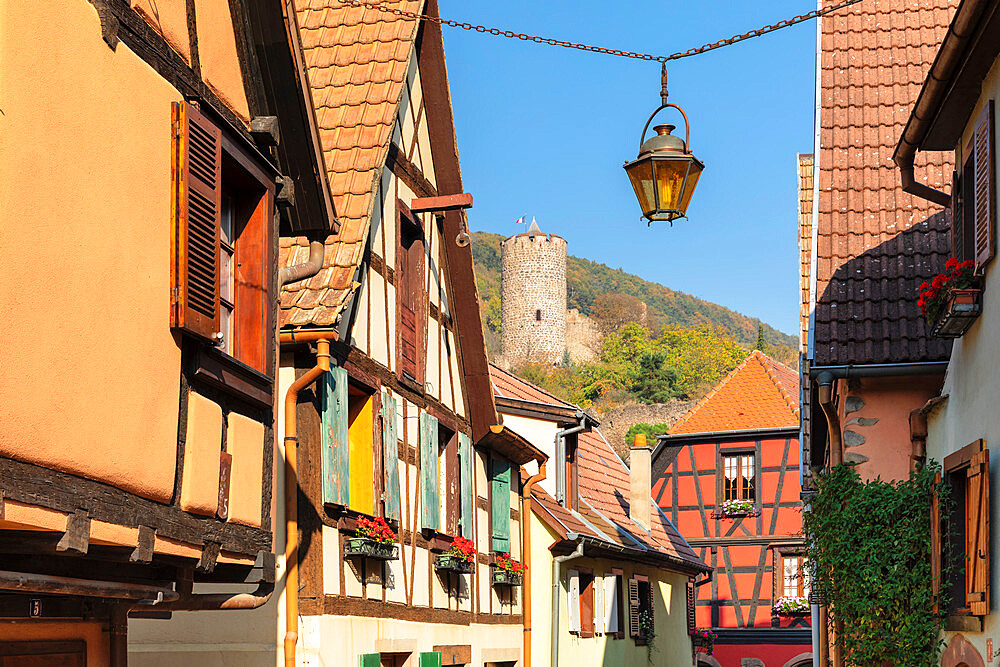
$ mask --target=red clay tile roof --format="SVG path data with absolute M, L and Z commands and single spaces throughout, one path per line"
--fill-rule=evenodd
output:
M 899 173 L 892 160 L 893 151 L 938 46 L 945 33 L 958 0 L 869 0 L 821 18 L 818 220 L 817 274 L 814 340 L 815 365 L 886 363 L 942 360 L 948 357 L 950 345 L 931 336 L 916 307 L 917 285 L 940 271 L 951 249 L 942 207 L 902 192 Z M 936 189 L 950 190 L 952 157 L 942 153 L 920 153 L 916 162 L 916 177 Z M 824 6 L 838 0 L 824 0 Z
M 536 484 L 531 495 L 540 503 L 539 517 L 564 537 L 569 533 L 575 533 L 617 548 L 625 547 L 640 555 L 673 559 L 695 570 L 710 571 L 650 497 L 652 527 L 648 533 L 628 517 L 630 488 L 629 471 L 597 429 L 578 435 L 578 469 L 581 504 L 579 513 L 562 507 Z M 495 396 L 520 399 L 541 404 L 577 407 L 516 376 L 491 364 L 490 371 Z
M 336 210 L 341 224 L 340 232 L 327 240 L 323 269 L 312 278 L 285 286 L 281 295 L 281 322 L 282 326 L 322 325 L 333 325 L 353 289 L 354 275 L 364 253 L 377 181 L 384 166 L 403 85 L 417 30 L 417 22 L 373 9 L 347 6 L 336 0 L 293 0 L 322 150 Z M 282 237 L 278 259 L 283 267 L 308 260 L 308 242 L 305 238 Z M 413 12 L 421 11 L 423 0 L 388 0 L 383 4 Z
M 496 397 L 516 399 L 549 405 L 555 405 L 574 408 L 578 407 L 560 399 L 552 394 L 507 371 L 501 369 L 490 363 L 490 377 Z
M 814 159 L 813 154 L 798 154 L 799 210 L 798 214 L 799 232 L 800 287 L 800 352 L 806 352 L 808 341 L 810 266 L 813 209 Z
M 798 396 L 799 392 L 799 380 L 797 372 L 755 349 L 745 360 L 694 406 L 670 429 L 669 434 L 710 433 L 735 430 L 773 428 L 797 428 L 799 424 Z

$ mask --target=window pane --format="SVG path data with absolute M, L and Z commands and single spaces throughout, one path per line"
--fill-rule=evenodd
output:
M 798 558 L 783 558 L 784 570 L 784 596 L 798 596 Z
M 232 301 L 232 264 L 232 253 L 223 246 L 220 256 L 220 297 L 225 300 Z
M 220 233 L 221 243 L 229 245 L 233 245 L 233 228 L 234 200 L 231 194 L 222 193 L 222 202 Z
M 220 332 L 223 336 L 219 348 L 228 354 L 232 354 L 232 338 L 233 309 L 231 304 L 223 302 L 220 305 Z

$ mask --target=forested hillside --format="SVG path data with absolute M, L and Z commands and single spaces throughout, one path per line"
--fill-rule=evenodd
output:
M 643 279 L 620 269 L 613 269 L 603 264 L 570 255 L 567 259 L 567 307 L 579 309 L 584 315 L 593 316 L 595 301 L 603 295 L 615 293 L 630 295 L 645 303 L 648 309 L 649 327 L 654 331 L 668 325 L 697 329 L 709 325 L 746 348 L 755 345 L 760 329 L 765 342 L 775 348 L 776 356 L 788 358 L 790 352 L 793 359 L 797 341 L 795 337 L 781 332 L 755 318 L 746 316 L 721 306 Z M 499 329 L 500 264 L 500 244 L 504 236 L 486 232 L 474 232 L 472 245 L 479 293 L 484 305 L 485 326 L 493 332 Z

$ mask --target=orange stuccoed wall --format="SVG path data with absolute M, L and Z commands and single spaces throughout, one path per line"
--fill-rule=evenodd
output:
M 920 408 L 937 393 L 941 381 L 939 376 L 913 376 L 900 378 L 865 378 L 839 381 L 838 391 L 841 422 L 844 434 L 844 460 L 858 462 L 857 470 L 864 480 L 880 477 L 884 480 L 899 480 L 909 478 L 911 447 L 909 415 L 912 410 Z
M 120 41 L 113 50 L 103 41 L 98 13 L 88 0 L 67 0 L 56 10 L 46 3 L 0 0 L 0 246 L 5 260 L 0 265 L 3 313 L 0 319 L 0 455 L 95 479 L 154 500 L 171 501 L 177 453 L 181 350 L 169 323 L 171 210 L 171 104 L 183 95 Z M 227 2 L 224 10 L 204 9 L 207 29 L 214 21 L 223 35 L 206 38 L 205 77 L 241 118 L 248 116 Z M 259 524 L 252 511 L 239 506 L 240 521 Z M 165 24 L 159 30 L 179 40 L 177 32 Z M 182 55 L 191 45 L 173 44 Z
M 93 666 L 110 665 L 109 637 L 101 622 L 72 622 L 37 620 L 27 623 L 0 619 L 0 639 L 12 641 L 53 641 L 82 640 L 86 642 L 86 664 Z

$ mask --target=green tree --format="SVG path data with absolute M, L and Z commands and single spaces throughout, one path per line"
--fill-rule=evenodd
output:
M 632 379 L 630 389 L 639 401 L 643 403 L 664 403 L 675 398 L 686 398 L 686 394 L 678 388 L 679 380 L 679 375 L 676 369 L 666 364 L 667 356 L 664 352 L 651 352 L 642 355 L 638 360 L 636 371 Z
M 637 433 L 643 433 L 647 435 L 647 441 L 655 444 L 654 440 L 657 435 L 661 435 L 666 433 L 669 427 L 666 423 L 648 424 L 650 423 L 638 423 L 630 426 L 625 436 L 626 445 L 632 446 L 634 442 L 634 438 Z

